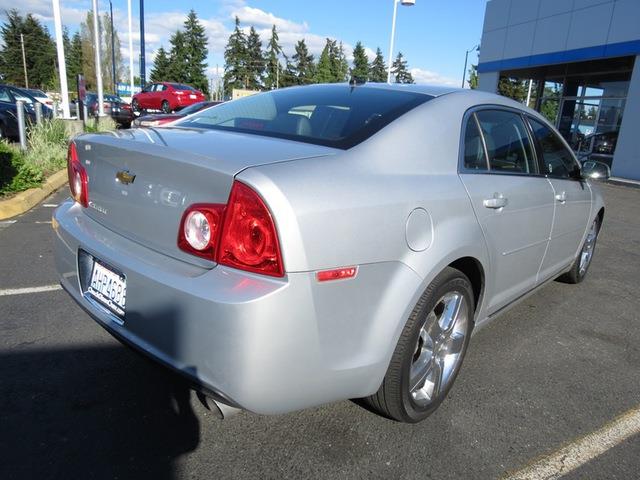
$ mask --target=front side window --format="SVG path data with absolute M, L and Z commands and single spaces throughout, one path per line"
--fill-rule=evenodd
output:
M 490 170 L 503 173 L 538 174 L 538 167 L 524 122 L 520 114 L 504 110 L 480 110 L 476 114 L 486 145 L 489 161 Z
M 571 152 L 565 146 L 558 136 L 548 127 L 541 122 L 532 118 L 528 119 L 540 147 L 543 159 L 543 173 L 554 177 L 563 178 L 575 178 L 580 169 Z

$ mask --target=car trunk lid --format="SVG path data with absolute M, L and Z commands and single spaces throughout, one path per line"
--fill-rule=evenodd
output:
M 209 130 L 191 130 L 180 128 L 138 129 L 103 134 L 84 135 L 75 139 L 79 160 L 88 173 L 89 206 L 85 213 L 101 224 L 117 233 L 162 253 L 200 265 L 213 265 L 209 261 L 194 256 L 180 250 L 177 245 L 178 230 L 182 214 L 188 206 L 197 203 L 217 203 L 226 204 L 235 175 L 248 167 L 305 158 L 322 156 L 335 153 L 331 148 L 261 136 Z

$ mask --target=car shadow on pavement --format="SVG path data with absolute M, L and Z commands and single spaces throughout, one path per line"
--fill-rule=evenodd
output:
M 55 349 L 36 349 L 32 346 L 0 355 L 0 479 L 95 478 L 121 479 L 134 478 L 175 479 L 176 458 L 197 448 L 200 436 L 200 425 L 190 403 L 192 392 L 186 382 L 175 374 L 157 366 L 150 361 L 141 361 L 134 352 L 115 344 Z

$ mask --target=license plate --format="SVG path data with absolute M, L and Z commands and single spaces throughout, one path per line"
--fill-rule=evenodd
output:
M 124 317 L 125 312 L 126 294 L 126 278 L 122 275 L 115 272 L 100 262 L 95 259 L 90 282 L 87 291 L 92 297 L 111 311 L 120 317 Z
M 196 99 L 196 95 L 195 94 L 191 94 L 188 96 L 192 99 Z

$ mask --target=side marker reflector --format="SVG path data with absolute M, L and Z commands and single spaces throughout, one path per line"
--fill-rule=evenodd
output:
M 316 277 L 318 282 L 323 282 L 328 281 L 345 279 L 354 278 L 357 273 L 357 266 L 353 266 L 349 267 L 346 267 L 335 269 L 316 272 Z

